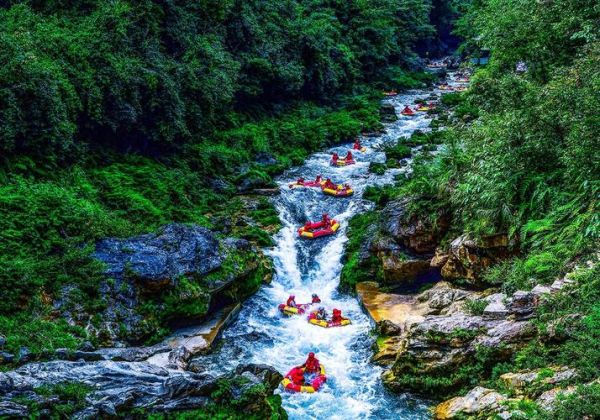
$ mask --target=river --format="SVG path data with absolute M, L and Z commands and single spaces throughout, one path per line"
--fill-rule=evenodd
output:
M 263 363 L 271 365 L 284 374 L 292 367 L 303 363 L 311 350 L 327 369 L 327 384 L 316 394 L 296 394 L 281 390 L 283 405 L 291 419 L 326 418 L 330 419 L 369 418 L 397 418 L 416 419 L 429 417 L 426 402 L 408 394 L 398 395 L 389 393 L 383 386 L 380 378 L 381 368 L 370 363 L 374 338 L 371 332 L 374 325 L 361 308 L 356 298 L 336 291 L 340 277 L 348 220 L 353 216 L 370 208 L 373 204 L 361 198 L 365 187 L 390 183 L 410 169 L 410 164 L 398 169 L 388 169 L 384 175 L 371 174 L 368 170 L 370 162 L 385 162 L 385 154 L 377 150 L 377 145 L 409 136 L 416 130 L 428 131 L 432 117 L 422 112 L 413 117 L 401 116 L 396 122 L 385 124 L 385 133 L 374 137 L 362 137 L 361 142 L 368 150 L 364 153 L 355 153 L 356 165 L 338 168 L 329 165 L 331 153 L 336 152 L 343 157 L 352 146 L 350 142 L 310 156 L 302 166 L 291 168 L 277 179 L 282 193 L 272 199 L 284 227 L 274 237 L 276 245 L 265 252 L 273 258 L 276 273 L 271 284 L 264 287 L 245 303 L 237 319 L 223 334 L 221 348 L 205 359 L 210 370 L 218 372 L 229 371 L 242 362 Z M 352 326 L 326 329 L 309 324 L 304 316 L 285 317 L 279 314 L 278 304 L 286 301 L 288 295 L 295 294 L 297 303 L 309 302 L 312 293 L 317 293 L 330 314 L 333 308 L 341 309 L 344 315 L 352 320 Z M 355 191 L 354 197 L 346 198 L 330 197 L 313 188 L 292 190 L 287 185 L 301 176 L 308 180 L 313 179 L 319 174 L 338 183 L 350 183 Z M 319 220 L 325 211 L 341 223 L 341 227 L 335 236 L 309 240 L 298 238 L 297 229 L 307 220 Z M 411 91 L 385 100 L 394 105 L 398 116 L 404 104 L 414 104 L 415 100 L 424 99 L 437 90 L 428 89 Z

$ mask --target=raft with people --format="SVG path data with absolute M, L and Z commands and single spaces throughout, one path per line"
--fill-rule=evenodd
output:
M 332 315 L 331 319 L 328 319 L 328 315 L 324 308 L 321 307 L 316 310 L 311 312 L 308 318 L 308 323 L 315 325 L 325 328 L 338 327 L 350 325 L 351 323 L 350 319 L 343 317 L 341 310 L 337 309 L 333 309 Z
M 361 144 L 358 139 L 355 141 L 353 145 L 353 150 L 358 151 L 362 153 L 366 152 L 367 148 L 361 145 Z
M 424 112 L 436 109 L 436 106 L 432 103 L 430 102 L 429 104 L 423 103 L 417 104 L 416 108 L 415 108 L 417 111 Z
M 301 315 L 305 313 L 309 309 L 311 305 L 321 303 L 321 300 L 317 294 L 313 294 L 311 303 L 301 304 L 296 304 L 295 299 L 295 295 L 290 295 L 285 303 L 278 305 L 278 308 L 281 313 L 285 315 Z
M 338 185 L 333 185 L 333 187 L 329 186 L 323 186 L 322 191 L 325 194 L 330 195 L 336 197 L 347 197 L 352 196 L 354 192 L 350 185 L 346 184 L 342 185 L 340 184 Z
M 416 114 L 409 106 L 405 106 L 405 108 L 401 111 L 401 115 L 408 116 L 415 116 Z
M 307 221 L 304 226 L 300 227 L 298 230 L 298 236 L 309 239 L 314 239 L 325 236 L 332 235 L 336 233 L 340 226 L 338 222 L 334 219 L 330 219 L 325 213 L 321 221 L 315 222 Z
M 284 389 L 294 392 L 309 393 L 314 393 L 318 391 L 327 380 L 325 368 L 318 360 L 312 351 L 303 365 L 292 368 L 284 377 L 281 383 Z M 304 375 L 309 375 L 309 378 L 308 378 Z
M 308 188 L 315 188 L 320 187 L 326 182 L 321 179 L 321 175 L 318 175 L 315 179 L 315 180 L 310 181 L 306 181 L 303 177 L 297 178 L 299 179 L 294 182 L 289 184 L 289 188 L 291 189 Z
M 330 162 L 332 166 L 338 166 L 336 167 L 352 165 L 356 163 L 352 154 L 349 150 L 345 158 L 340 158 L 338 154 L 334 152 L 332 155 L 331 161 Z

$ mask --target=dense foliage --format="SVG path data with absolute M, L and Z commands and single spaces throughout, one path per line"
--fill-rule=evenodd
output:
M 133 1 L 120 0 L 30 1 L 0 1 L 0 144 L 0 316 L 0 333 L 7 337 L 6 349 L 18 355 L 24 345 L 36 356 L 59 347 L 75 348 L 87 336 L 84 330 L 58 320 L 54 305 L 67 286 L 85 313 L 97 313 L 106 305 L 98 291 L 103 268 L 89 256 L 96 240 L 109 236 L 123 237 L 151 231 L 169 222 L 195 223 L 266 246 L 271 243 L 269 232 L 279 224 L 266 200 L 249 209 L 237 194 L 272 186 L 272 176 L 303 159 L 313 151 L 380 127 L 378 112 L 379 89 L 417 87 L 431 79 L 408 71 L 416 60 L 414 45 L 435 35 L 431 1 L 403 0 L 380 0 L 353 2 L 321 0 Z M 173 313 L 199 315 L 207 302 L 169 302 L 163 312 L 151 302 L 146 309 L 164 319 Z M 182 281 L 180 295 L 197 296 L 202 284 Z
M 236 125 L 240 118 L 233 111 L 258 112 L 300 99 L 331 102 L 340 91 L 350 91 L 357 82 L 372 81 L 383 74 L 389 64 L 408 64 L 414 60 L 412 48 L 417 41 L 434 34 L 429 21 L 430 2 L 417 0 L 379 0 L 355 2 L 312 0 L 198 1 L 82 1 L 11 1 L 12 6 L 0 11 L 0 86 L 1 152 L 6 153 L 25 152 L 52 159 L 69 160 L 86 149 L 111 145 L 123 150 L 162 150 L 180 146 L 220 127 Z
M 475 237 L 505 232 L 520 243 L 520 253 L 515 257 L 490 268 L 484 277 L 491 284 L 501 284 L 504 291 L 529 290 L 537 284 L 547 284 L 568 273 L 575 282 L 574 289 L 554 297 L 537 311 L 536 337 L 510 360 L 500 363 L 495 355 L 479 353 L 473 363 L 461 367 L 447 376 L 431 376 L 407 373 L 401 379 L 408 386 L 456 392 L 463 385 L 462 393 L 478 384 L 497 387 L 502 384 L 495 381 L 501 373 L 558 364 L 575 367 L 579 373 L 578 383 L 588 383 L 600 377 L 598 346 L 599 311 L 598 298 L 598 247 L 600 232 L 598 201 L 600 194 L 600 95 L 600 36 L 597 25 L 600 14 L 599 3 L 590 1 L 560 1 L 483 0 L 474 2 L 459 24 L 460 32 L 468 39 L 464 50 L 471 51 L 484 47 L 492 51 L 489 66 L 477 69 L 467 94 L 451 94 L 442 98 L 442 103 L 451 107 L 452 127 L 444 132 L 444 145 L 439 154 L 415 161 L 413 176 L 396 186 L 370 195 L 377 200 L 413 195 L 426 198 L 414 203 L 410 210 L 424 217 L 435 215 L 438 208 L 451 209 L 453 216 L 452 236 L 465 232 Z M 587 400 L 572 396 L 556 409 L 557 418 L 572 418 L 567 410 L 572 409 L 583 417 L 596 414 L 599 401 L 597 386 L 583 386 L 578 390 Z M 470 301 L 466 309 L 476 315 L 484 309 Z M 543 416 L 534 406 L 532 415 Z M 548 330 L 560 331 L 549 337 Z

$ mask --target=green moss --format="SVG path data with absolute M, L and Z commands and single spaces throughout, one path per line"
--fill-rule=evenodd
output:
M 365 281 L 377 281 L 382 279 L 381 265 L 376 257 L 371 255 L 365 260 L 360 260 L 359 253 L 362 245 L 371 238 L 366 237 L 378 233 L 374 229 L 378 217 L 376 212 L 372 211 L 357 215 L 350 219 L 349 223 L 348 234 L 349 239 L 346 245 L 346 261 L 342 270 L 340 282 L 340 288 L 347 291 L 354 291 L 355 286 L 358 282 Z
M 27 406 L 29 410 L 31 418 L 37 418 L 42 416 L 54 419 L 64 418 L 68 418 L 78 411 L 85 407 L 85 397 L 94 389 L 91 387 L 82 383 L 70 382 L 61 383 L 34 388 L 34 392 L 44 397 L 49 397 L 58 398 L 58 401 L 49 405 L 49 413 L 42 414 L 41 409 L 38 403 L 23 397 L 14 398 L 13 401 Z
M 25 314 L 19 314 L 15 316 L 0 316 L 0 332 L 6 337 L 6 343 L 4 349 L 18 356 L 20 347 L 27 347 L 35 358 L 47 353 L 51 353 L 60 348 L 74 349 L 85 339 L 86 335 L 83 328 L 70 326 L 64 319 L 47 319 L 29 316 Z
M 484 309 L 486 308 L 488 304 L 485 300 L 481 299 L 467 299 L 464 304 L 464 307 L 467 312 L 472 315 L 476 315 L 478 316 L 483 315 Z
M 383 163 L 371 162 L 369 165 L 369 173 L 373 173 L 377 175 L 383 175 L 387 169 L 387 165 Z

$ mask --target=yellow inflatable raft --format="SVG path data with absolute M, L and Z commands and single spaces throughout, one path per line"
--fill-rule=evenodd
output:
M 327 188 L 323 188 L 322 190 L 325 194 L 337 197 L 347 197 L 353 195 L 353 190 L 350 188 L 346 188 L 342 185 L 337 185 L 337 189 Z
M 322 327 L 327 328 L 333 327 L 346 326 L 351 324 L 350 320 L 345 318 L 339 323 L 333 323 L 330 321 L 321 320 L 315 319 L 309 319 L 309 323 Z

